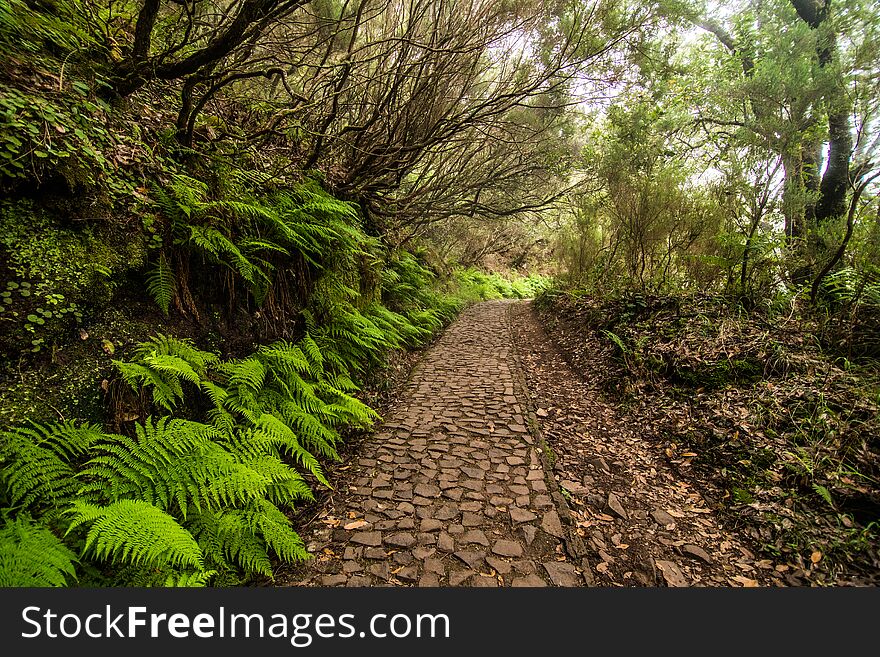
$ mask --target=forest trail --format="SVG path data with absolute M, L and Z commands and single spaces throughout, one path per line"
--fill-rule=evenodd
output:
M 337 493 L 313 539 L 318 549 L 303 584 L 365 586 L 385 583 L 430 586 L 544 586 L 553 582 L 571 585 L 584 583 L 578 568 L 558 560 L 557 537 L 563 534 L 556 506 L 550 494 L 535 442 L 526 425 L 524 392 L 518 380 L 509 321 L 509 302 L 484 302 L 465 310 L 417 365 L 401 401 L 354 458 L 347 491 L 340 482 Z
M 744 543 L 722 528 L 697 491 L 666 468 L 656 448 L 601 398 L 595 387 L 575 375 L 545 335 L 529 303 L 490 301 L 470 307 L 451 325 L 417 365 L 397 405 L 345 466 L 335 491 L 304 536 L 316 558 L 277 580 L 279 584 L 318 586 L 606 586 L 701 585 L 742 586 L 784 583 L 771 564 L 759 564 Z

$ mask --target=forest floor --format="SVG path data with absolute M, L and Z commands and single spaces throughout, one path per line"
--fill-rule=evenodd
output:
M 792 576 L 790 565 L 757 556 L 747 537 L 723 525 L 700 493 L 698 482 L 687 480 L 669 467 L 663 453 L 641 428 L 605 398 L 598 383 L 577 375 L 544 331 L 531 303 L 487 302 L 468 308 L 418 362 L 398 401 L 389 410 L 382 425 L 357 445 L 336 473 L 336 487 L 301 532 L 315 558 L 305 564 L 278 572 L 276 585 L 335 586 L 779 586 L 806 583 Z

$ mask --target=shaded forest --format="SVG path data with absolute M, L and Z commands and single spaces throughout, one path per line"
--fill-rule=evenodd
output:
M 0 18 L 0 586 L 227 586 L 271 582 L 278 568 L 310 559 L 296 515 L 335 485 L 331 471 L 352 438 L 367 433 L 393 399 L 401 362 L 418 356 L 466 306 L 490 299 L 532 299 L 550 337 L 572 367 L 642 426 L 673 467 L 699 483 L 720 518 L 797 575 L 788 584 L 875 583 L 880 569 L 880 366 L 880 7 L 867 0 L 758 0 L 721 5 L 696 1 L 480 0 L 2 0 Z

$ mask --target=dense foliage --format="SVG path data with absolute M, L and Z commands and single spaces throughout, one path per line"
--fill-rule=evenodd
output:
M 577 297 L 621 311 L 593 326 L 634 380 L 690 375 L 676 363 L 664 363 L 643 316 L 614 305 L 703 294 L 741 314 L 745 326 L 791 313 L 830 367 L 872 378 L 880 348 L 880 277 L 878 8 L 866 0 L 776 0 L 728 3 L 609 0 L 392 0 L 6 0 L 0 4 L 0 510 L 0 583 L 7 585 L 229 584 L 272 575 L 275 565 L 308 557 L 289 518 L 329 482 L 323 472 L 348 433 L 369 427 L 379 416 L 358 397 L 392 351 L 424 346 L 467 302 L 538 296 L 554 283 Z M 797 474 L 798 485 L 834 506 L 845 493 L 833 475 L 847 467 L 876 485 L 876 435 L 858 445 L 850 438 L 828 466 Z M 754 363 L 769 356 L 716 358 L 694 377 L 756 384 L 778 374 Z M 767 424 L 798 459 L 822 450 L 798 443 L 804 431 Z M 877 392 L 867 383 L 851 388 L 866 400 Z M 867 515 L 857 531 L 868 537 L 876 526 Z M 723 312 L 709 323 L 727 327 Z M 823 400 L 832 392 L 813 381 Z

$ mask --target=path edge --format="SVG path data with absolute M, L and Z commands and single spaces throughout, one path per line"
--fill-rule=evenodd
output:
M 535 443 L 537 453 L 543 467 L 545 483 L 561 520 L 563 529 L 562 543 L 569 560 L 581 568 L 586 586 L 591 587 L 595 585 L 592 569 L 587 556 L 589 552 L 583 539 L 577 534 L 574 516 L 567 501 L 561 492 L 559 484 L 555 480 L 553 467 L 548 458 L 549 446 L 541 430 L 533 397 L 528 385 L 519 345 L 514 335 L 512 313 L 514 307 L 521 305 L 525 307 L 526 312 L 534 313 L 533 300 L 522 300 L 508 304 L 505 318 L 510 339 L 514 367 L 513 372 L 526 419 L 526 426 Z

